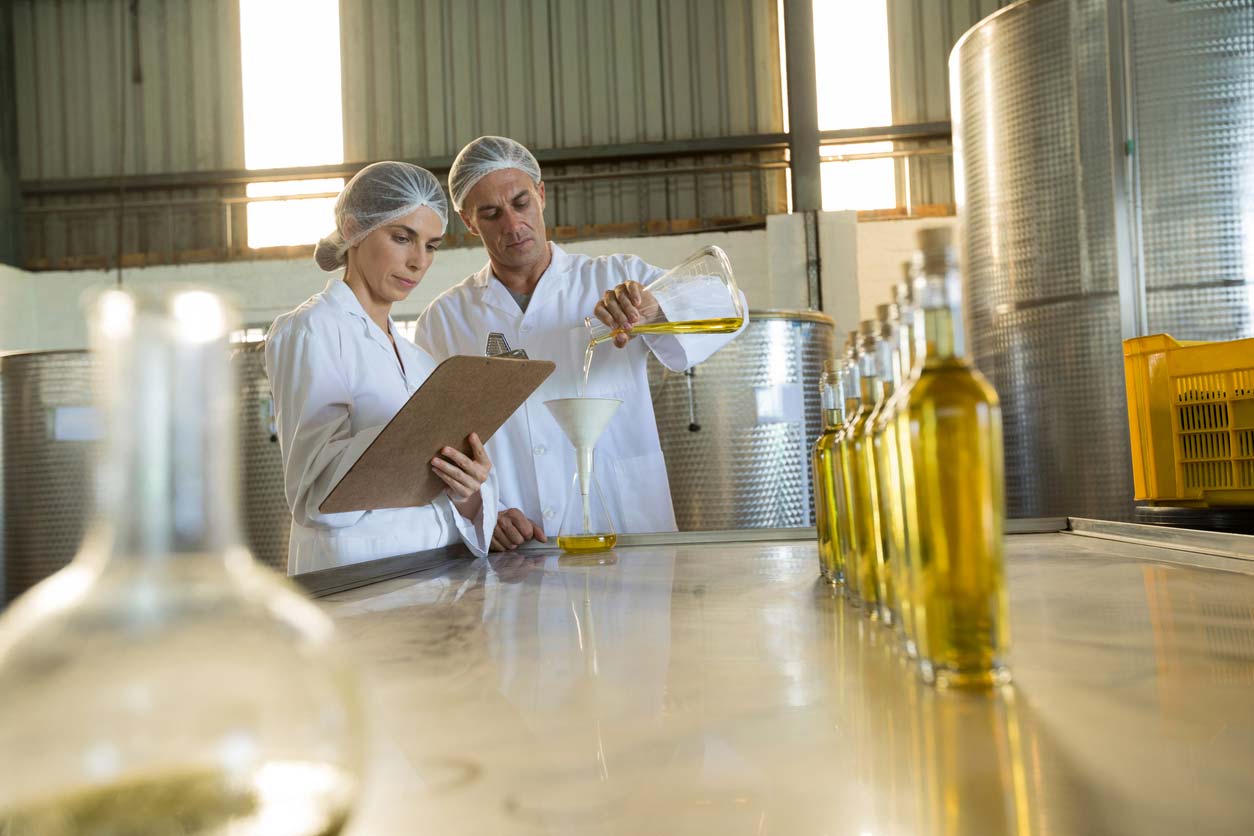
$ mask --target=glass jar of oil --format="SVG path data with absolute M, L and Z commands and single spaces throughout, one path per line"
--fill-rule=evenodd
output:
M 843 555 L 840 551 L 838 528 L 843 499 L 837 454 L 837 445 L 843 422 L 843 402 L 839 367 L 835 359 L 825 360 L 820 382 L 820 393 L 824 424 L 824 431 L 816 442 L 812 457 L 812 468 L 820 576 L 830 584 L 841 586 L 844 582 Z
M 878 359 L 880 374 L 881 400 L 871 416 L 871 442 L 879 516 L 880 546 L 878 572 L 882 622 L 895 628 L 901 619 L 898 578 L 903 546 L 900 542 L 902 531 L 900 507 L 900 493 L 895 426 L 892 421 L 892 413 L 895 406 L 894 398 L 901 376 L 898 348 L 899 328 L 899 310 L 896 303 L 877 306 L 877 315 L 880 326 L 880 338 L 878 344 Z
M 883 616 L 879 577 L 880 553 L 879 512 L 871 436 L 872 417 L 883 395 L 879 382 L 878 341 L 879 325 L 877 320 L 865 320 L 861 324 L 856 356 L 859 370 L 860 404 L 849 434 L 853 462 L 852 489 L 856 496 L 857 510 L 854 520 L 858 542 L 856 558 L 858 582 L 866 616 L 877 621 Z
M 890 400 L 885 419 L 891 466 L 896 468 L 891 478 L 895 483 L 892 501 L 891 537 L 896 553 L 889 559 L 900 617 L 895 625 L 903 648 L 910 659 L 917 659 L 911 590 L 912 577 L 910 556 L 913 540 L 913 527 L 917 525 L 917 516 L 913 511 L 913 479 L 908 434 L 900 429 L 912 381 L 917 352 L 915 334 L 922 331 L 915 327 L 916 310 L 910 282 L 913 271 L 913 262 L 907 262 L 902 266 L 906 280 L 896 285 L 894 296 L 898 308 L 897 355 L 894 364 L 899 375 L 898 384 Z
M 925 346 L 923 363 L 911 387 L 905 409 L 910 437 L 918 533 L 912 560 L 912 597 L 920 666 L 925 679 L 943 687 L 981 688 L 1009 682 L 1010 674 L 1004 660 L 1008 645 L 1008 617 L 1004 578 L 1004 496 L 1001 416 L 997 394 L 967 358 L 961 308 L 960 277 L 950 229 L 924 229 L 919 238 L 924 263 L 916 282 L 916 303 L 921 310 Z
M 857 490 L 858 482 L 855 476 L 857 459 L 854 454 L 853 430 L 861 410 L 861 394 L 860 373 L 857 355 L 858 331 L 850 331 L 841 365 L 844 397 L 844 422 L 837 447 L 840 461 L 842 485 L 845 504 L 842 515 L 843 551 L 845 566 L 845 596 L 854 607 L 862 606 L 863 595 L 858 568 L 858 555 L 861 549 L 860 530 L 858 523 L 861 507 Z

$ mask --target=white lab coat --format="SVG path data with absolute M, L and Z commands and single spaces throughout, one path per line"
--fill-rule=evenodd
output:
M 557 370 L 496 433 L 487 447 L 498 474 L 501 509 L 516 507 L 542 526 L 549 539 L 557 535 L 575 472 L 574 450 L 544 405 L 545 400 L 579 396 L 587 334 L 583 323 L 606 291 L 630 279 L 648 284 L 665 271 L 630 255 L 592 257 L 567 253 L 552 243 L 552 262 L 538 282 L 525 314 L 488 265 L 434 300 L 417 323 L 416 343 L 438 360 L 457 354 L 483 355 L 489 332 L 502 332 L 512 348 L 524 348 L 530 358 L 555 361 Z M 652 335 L 632 339 L 623 350 L 604 343 L 596 349 L 586 396 L 618 398 L 624 401 L 597 444 L 594 471 L 618 533 L 674 531 L 676 527 L 664 459 L 658 437 L 646 371 L 647 352 L 651 350 L 667 368 L 679 372 L 708 358 L 736 334 L 684 336 Z M 664 310 L 669 320 L 699 318 L 702 313 Z
M 424 507 L 329 514 L 319 513 L 318 506 L 394 415 L 436 367 L 431 357 L 399 334 L 389 318 L 389 327 L 403 362 L 403 369 L 386 334 L 368 317 L 351 289 L 338 278 L 330 280 L 325 290 L 274 321 L 266 341 L 266 365 L 276 405 L 276 421 L 284 469 L 286 499 L 293 516 L 287 572 L 293 574 L 448 545 L 461 539 L 477 556 L 483 556 L 490 545 L 498 508 L 495 468 L 481 489 L 483 510 L 473 522 L 458 513 L 445 493 Z

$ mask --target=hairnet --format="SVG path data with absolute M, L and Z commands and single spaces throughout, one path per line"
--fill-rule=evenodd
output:
M 360 170 L 345 186 L 335 202 L 336 230 L 318 242 L 314 256 L 317 263 L 324 271 L 334 271 L 345 264 L 347 251 L 376 229 L 408 215 L 424 206 L 430 208 L 440 219 L 442 233 L 447 227 L 447 202 L 437 179 L 427 170 L 405 162 L 384 161 L 371 164 Z
M 474 186 L 486 175 L 498 170 L 514 168 L 526 173 L 535 184 L 541 181 L 540 166 L 533 154 L 521 144 L 509 138 L 496 136 L 483 136 L 466 145 L 458 154 L 449 172 L 449 189 L 454 208 L 460 212 L 465 199 Z

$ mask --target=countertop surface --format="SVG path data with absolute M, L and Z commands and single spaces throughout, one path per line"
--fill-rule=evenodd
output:
M 604 564 L 550 554 L 460 560 L 323 599 L 362 667 L 371 722 L 371 773 L 348 835 L 439 833 L 668 834 L 1233 834 L 1254 832 L 1254 576 L 1237 572 L 1172 564 L 1181 553 L 1063 533 L 1009 536 L 1013 687 L 989 696 L 938 692 L 920 683 L 885 629 L 867 622 L 819 583 L 812 541 L 621 547 Z

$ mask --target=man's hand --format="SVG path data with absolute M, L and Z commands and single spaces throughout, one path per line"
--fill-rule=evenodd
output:
M 477 516 L 481 506 L 480 489 L 488 477 L 492 464 L 477 434 L 472 433 L 467 439 L 472 451 L 473 459 L 450 447 L 445 447 L 440 451 L 443 458 L 437 457 L 431 461 L 432 470 L 446 483 L 446 491 L 456 509 L 464 517 L 472 520 Z
M 619 348 L 626 346 L 631 336 L 632 327 L 655 318 L 659 310 L 659 305 L 654 295 L 641 283 L 634 281 L 627 281 L 605 293 L 594 309 L 594 316 L 614 332 L 613 344 Z
M 499 515 L 489 551 L 512 551 L 524 542 L 531 540 L 547 543 L 543 527 L 530 520 L 518 508 L 510 508 Z

